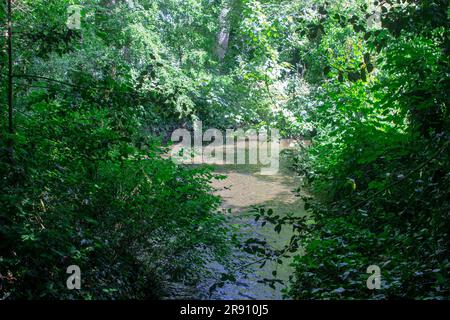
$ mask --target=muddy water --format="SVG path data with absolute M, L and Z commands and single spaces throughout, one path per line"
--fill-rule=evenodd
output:
M 251 238 L 256 238 L 267 241 L 273 248 L 279 249 L 288 243 L 292 234 L 290 228 L 283 228 L 279 234 L 274 231 L 271 225 L 262 226 L 260 222 L 256 223 L 250 209 L 255 205 L 273 209 L 276 214 L 281 216 L 289 212 L 294 212 L 298 215 L 304 215 L 303 204 L 293 191 L 300 185 L 300 181 L 288 168 L 288 158 L 280 156 L 280 169 L 276 175 L 261 175 L 261 166 L 248 164 L 236 165 L 215 165 L 215 173 L 226 176 L 226 180 L 215 180 L 212 184 L 217 195 L 222 198 L 222 208 L 228 222 L 242 239 Z M 260 263 L 254 263 L 262 258 L 243 252 L 236 247 L 228 260 L 233 262 L 226 266 L 216 261 L 211 261 L 208 266 L 211 275 L 202 280 L 196 291 L 198 292 L 194 298 L 229 300 L 266 299 L 270 300 L 283 298 L 282 290 L 287 286 L 289 276 L 293 273 L 288 260 L 284 259 L 282 265 L 270 260 L 263 268 Z M 212 291 L 208 290 L 217 282 L 217 276 L 228 271 L 232 270 L 236 278 L 236 282 L 228 282 L 223 286 Z M 266 278 L 273 279 L 272 271 L 277 271 L 276 278 L 282 280 L 284 284 L 276 284 L 274 289 L 260 281 Z M 237 152 L 242 151 L 248 154 L 249 150 L 249 144 L 237 144 Z M 281 144 L 280 150 L 290 146 Z M 250 143 L 250 149 L 255 146 Z

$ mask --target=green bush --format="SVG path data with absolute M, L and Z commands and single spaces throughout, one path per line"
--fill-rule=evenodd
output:
M 107 109 L 92 106 L 73 110 L 63 101 L 30 101 L 27 116 L 18 116 L 17 125 L 23 128 L 14 137 L 15 160 L 11 165 L 7 156 L 7 146 L 2 138 L 0 201 L 0 271 L 2 275 L 2 296 L 12 298 L 81 298 L 85 299 L 128 298 L 158 298 L 164 294 L 165 282 L 192 278 L 202 266 L 201 246 L 223 248 L 223 229 L 220 216 L 214 213 L 219 200 L 210 193 L 209 182 L 214 176 L 206 169 L 190 169 L 176 165 L 170 160 L 162 158 L 162 151 L 154 141 L 140 137 L 140 148 L 136 147 L 136 143 L 117 129 L 118 122 Z M 70 265 L 79 265 L 82 273 L 82 290 L 69 291 L 66 287 L 66 268 Z
M 296 161 L 296 169 L 306 176 L 307 185 L 316 197 L 308 202 L 307 206 L 315 222 L 306 232 L 307 236 L 303 243 L 306 253 L 296 256 L 293 262 L 296 278 L 291 284 L 289 295 L 297 299 L 312 298 L 382 299 L 387 298 L 432 299 L 450 299 L 450 249 L 449 196 L 450 176 L 448 98 L 442 94 L 447 90 L 449 61 L 448 50 L 448 22 L 446 1 L 423 1 L 415 7 L 408 1 L 403 5 L 393 5 L 393 1 L 387 1 L 392 7 L 382 9 L 382 26 L 373 30 L 356 30 L 353 23 L 359 18 L 354 7 L 349 22 L 342 24 L 335 20 L 348 19 L 347 13 L 338 13 L 331 4 L 322 23 L 330 26 L 318 39 L 319 45 L 315 53 L 321 57 L 316 63 L 327 71 L 326 78 L 320 81 L 321 88 L 312 95 L 317 107 L 313 113 L 317 133 L 309 150 L 300 154 Z M 366 268 L 377 264 L 381 268 L 382 290 L 368 290 Z M 433 23 L 423 18 L 433 11 L 436 18 Z

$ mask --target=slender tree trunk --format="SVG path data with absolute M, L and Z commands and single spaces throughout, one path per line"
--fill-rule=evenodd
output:
M 8 100 L 8 128 L 10 136 L 9 139 L 9 143 L 8 150 L 10 161 L 13 162 L 13 153 L 14 155 L 12 136 L 14 132 L 13 121 L 13 66 L 12 43 L 12 0 L 7 0 L 8 27 L 7 25 L 8 31 L 8 41 L 7 46 L 8 44 L 8 90 L 7 94 Z
M 223 61 L 227 52 L 229 43 L 230 29 L 229 16 L 231 9 L 231 5 L 227 2 L 224 7 L 221 11 L 219 18 L 219 29 L 220 27 L 219 33 L 217 37 L 217 41 L 215 51 L 216 56 L 218 57 L 220 61 Z
M 12 49 L 12 7 L 11 0 L 8 0 L 8 114 L 9 122 L 8 120 L 9 128 L 9 133 L 13 134 L 13 76 L 13 72 Z

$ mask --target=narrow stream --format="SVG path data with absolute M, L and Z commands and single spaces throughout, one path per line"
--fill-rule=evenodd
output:
M 290 228 L 283 228 L 279 234 L 273 230 L 273 226 L 269 225 L 261 226 L 261 222 L 255 222 L 254 218 L 250 211 L 255 205 L 273 209 L 276 214 L 281 216 L 289 212 L 294 212 L 298 215 L 304 214 L 303 202 L 293 191 L 300 186 L 300 179 L 291 172 L 288 165 L 288 159 L 280 157 L 280 169 L 276 175 L 260 175 L 260 165 L 243 164 L 239 165 L 215 165 L 215 173 L 227 176 L 226 180 L 215 180 L 212 184 L 217 195 L 222 198 L 222 209 L 227 218 L 228 222 L 244 240 L 248 238 L 256 238 L 260 240 L 264 240 L 276 249 L 280 249 L 288 243 L 292 234 Z M 235 277 L 237 281 L 231 282 L 226 282 L 224 286 L 217 288 L 211 292 L 210 288 L 217 282 L 217 276 L 226 272 L 226 267 L 216 261 L 211 261 L 208 266 L 211 276 L 203 279 L 197 288 L 195 296 L 188 298 L 227 300 L 242 300 L 255 299 L 278 300 L 283 298 L 282 291 L 288 283 L 289 277 L 292 273 L 289 259 L 283 259 L 283 263 L 279 264 L 275 261 L 269 261 L 262 268 L 260 263 L 253 263 L 261 258 L 235 248 L 228 260 L 232 262 Z M 276 278 L 282 280 L 283 284 L 276 283 L 274 288 L 260 281 L 266 278 L 273 279 L 273 270 L 276 270 Z M 248 143 L 241 145 L 237 144 L 237 148 L 243 148 L 248 153 Z M 231 213 L 227 212 L 231 209 Z

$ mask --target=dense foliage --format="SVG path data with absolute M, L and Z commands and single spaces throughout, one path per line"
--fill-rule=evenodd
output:
M 180 166 L 167 159 L 164 146 L 174 128 L 192 128 L 193 121 L 202 120 L 206 128 L 278 128 L 284 137 L 311 139 L 311 147 L 294 152 L 294 169 L 305 178 L 300 192 L 310 216 L 297 221 L 295 213 L 284 218 L 259 208 L 257 218 L 276 225 L 277 231 L 286 224 L 297 232 L 288 250 L 271 253 L 271 260 L 289 252 L 295 272 L 286 295 L 295 299 L 326 298 L 385 298 L 450 299 L 449 112 L 449 4 L 447 0 L 126 0 L 13 0 L 14 131 L 8 127 L 8 61 L 5 0 L 0 8 L 1 47 L 0 170 L 0 298 L 160 298 L 167 294 L 168 282 L 182 280 L 194 287 L 196 278 L 205 270 L 204 252 L 214 252 L 219 260 L 226 252 L 227 231 L 217 210 L 220 200 L 212 195 L 210 181 L 215 177 L 207 168 Z M 88 291 L 68 291 L 65 286 L 67 265 L 80 265 Z M 382 277 L 382 290 L 367 289 L 367 266 L 379 265 Z M 81 5 L 81 28 L 67 27 L 69 5 Z
M 283 225 L 293 226 L 296 232 L 286 250 L 275 253 L 281 256 L 290 256 L 294 253 L 293 264 L 296 274 L 286 295 L 297 299 L 314 298 L 393 298 L 446 299 L 450 298 L 449 275 L 450 226 L 449 219 L 449 98 L 449 1 L 245 1 L 243 29 L 249 33 L 250 48 L 246 52 L 246 73 L 272 97 L 275 111 L 269 121 L 280 128 L 285 136 L 311 136 L 312 146 L 299 152 L 295 159 L 295 169 L 304 176 L 308 192 L 300 191 L 311 217 L 307 220 L 269 215 L 264 209 L 257 210 L 257 218 L 273 224 L 278 232 Z M 380 266 L 382 282 L 381 290 L 368 290 L 366 269 L 372 265 Z M 295 254 L 299 246 L 304 248 L 301 254 Z
M 286 30 L 291 31 L 290 64 L 293 58 L 310 90 L 306 96 L 286 104 L 296 112 L 304 111 L 303 121 L 311 122 L 313 130 L 302 132 L 313 136 L 312 148 L 299 154 L 296 160 L 296 169 L 303 174 L 316 199 L 304 198 L 315 222 L 307 228 L 306 237 L 303 242 L 305 253 L 294 258 L 295 278 L 288 294 L 295 298 L 449 298 L 449 254 L 450 232 L 448 195 L 450 178 L 448 92 L 450 87 L 449 70 L 449 33 L 448 1 L 383 1 L 370 8 L 366 1 L 297 1 L 297 6 L 285 4 Z M 369 265 L 379 265 L 382 273 L 382 290 L 369 291 L 365 285 L 367 277 L 366 270 Z
M 172 4 L 165 1 L 158 4 L 151 0 L 143 7 L 132 10 L 125 4 L 103 1 L 85 8 L 83 24 L 81 30 L 71 30 L 66 27 L 68 1 L 46 1 L 16 1 L 13 12 L 14 30 L 18 30 L 14 40 L 14 83 L 15 87 L 14 134 L 8 134 L 7 121 L 1 121 L 0 250 L 1 296 L 5 298 L 159 298 L 167 293 L 167 282 L 178 280 L 194 281 L 203 266 L 202 249 L 207 248 L 220 255 L 224 249 L 224 229 L 219 215 L 214 212 L 220 200 L 211 194 L 209 183 L 214 176 L 205 168 L 194 169 L 179 166 L 166 159 L 157 139 L 147 132 L 160 133 L 178 120 L 181 113 L 191 113 L 195 91 L 189 67 L 176 66 L 174 52 L 165 49 L 164 42 L 173 40 L 163 27 L 158 28 L 156 16 Z M 81 269 L 84 291 L 71 291 L 66 289 L 66 267 L 77 264 Z M 5 49 L 2 53 L 2 119 L 7 119 L 6 109 L 7 78 L 4 74 L 7 58 Z M 154 22 L 144 27 L 146 21 Z M 9 151 L 12 144 L 12 159 Z

